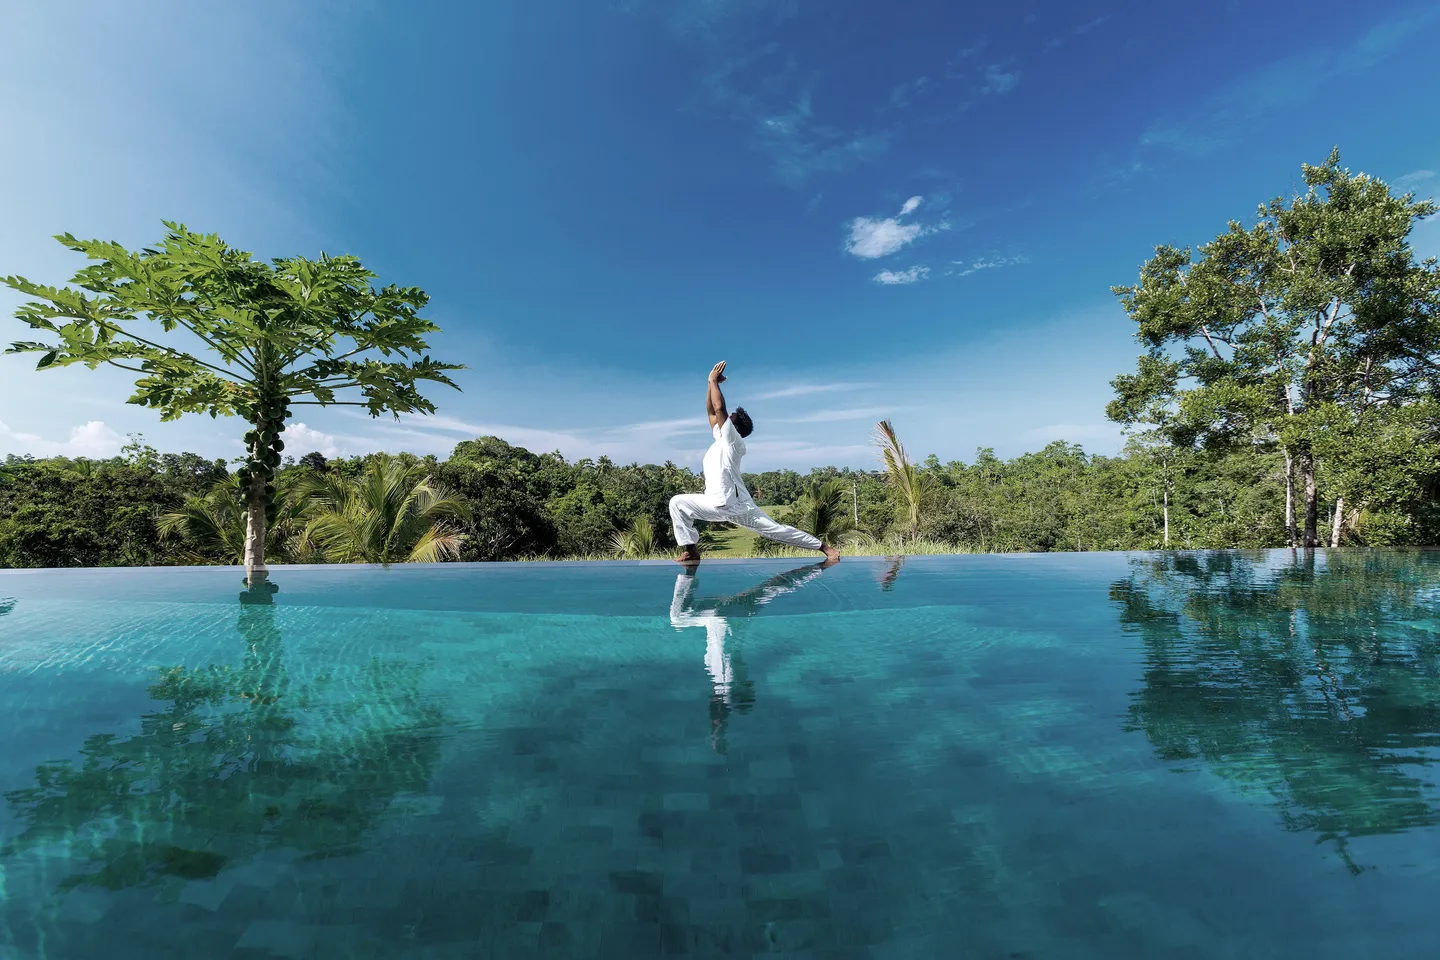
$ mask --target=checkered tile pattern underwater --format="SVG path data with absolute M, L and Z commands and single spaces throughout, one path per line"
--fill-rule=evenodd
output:
M 693 576 L 661 564 L 527 564 L 393 568 L 275 568 L 269 589 L 243 589 L 235 569 L 0 572 L 0 958 L 378 958 L 756 956 L 824 958 L 1419 958 L 1440 955 L 1433 919 L 1440 896 L 1440 804 L 1433 761 L 1440 743 L 1440 559 L 1425 553 L 1277 554 L 1076 555 L 848 560 L 827 570 L 781 561 L 706 564 Z

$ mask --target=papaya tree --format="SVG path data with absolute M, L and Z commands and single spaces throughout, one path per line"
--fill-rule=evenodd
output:
M 58 242 L 94 261 L 76 274 L 68 287 L 51 287 L 11 275 L 3 282 L 31 299 L 15 315 L 45 339 L 12 343 L 8 353 L 39 353 L 38 369 L 109 364 L 137 375 L 130 402 L 157 410 L 167 422 L 191 413 L 240 417 L 249 425 L 243 436 L 247 458 L 237 472 L 246 493 L 245 569 L 249 580 L 264 579 L 266 526 L 276 515 L 274 476 L 284 448 L 283 432 L 295 405 L 361 406 L 371 415 L 434 412 L 436 406 L 417 389 L 424 380 L 456 387 L 446 373 L 463 367 L 431 359 L 425 337 L 439 328 L 419 314 L 429 299 L 419 288 L 371 285 L 376 276 L 352 256 L 289 257 L 263 262 L 210 234 L 198 234 L 177 223 L 165 222 L 168 233 L 158 246 L 133 252 L 117 243 L 58 235 Z

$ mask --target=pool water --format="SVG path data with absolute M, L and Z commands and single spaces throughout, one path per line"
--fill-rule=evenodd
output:
M 783 561 L 711 562 L 691 578 L 669 564 L 542 564 L 276 568 L 269 589 L 244 590 L 235 568 L 0 572 L 0 958 L 335 957 L 642 957 L 670 955 L 1082 958 L 1435 957 L 1440 886 L 1440 554 L 1245 553 L 980 556 L 845 561 L 829 569 Z

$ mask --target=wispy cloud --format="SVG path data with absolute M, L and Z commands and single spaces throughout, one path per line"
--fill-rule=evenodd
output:
M 703 428 L 703 421 L 697 416 L 690 417 L 641 422 L 610 428 L 604 432 L 611 435 L 629 437 L 663 438 L 695 432 Z
M 772 26 L 793 18 L 799 13 L 794 0 L 613 0 L 611 8 L 624 14 L 656 16 L 667 22 L 676 35 L 709 43 L 718 42 L 729 24 L 746 18 L 755 19 Z
M 888 104 L 890 108 L 898 110 L 905 110 L 935 86 L 934 82 L 927 76 L 921 76 L 897 85 L 892 89 Z
M 1016 255 L 1007 257 L 982 258 L 970 261 L 953 261 L 959 269 L 951 272 L 957 276 L 966 276 L 982 270 L 1002 268 L 1008 266 L 1029 263 L 1029 258 L 1023 255 Z
M 885 218 L 857 217 L 849 225 L 849 234 L 845 246 L 846 251 L 861 259 L 874 259 L 893 254 L 921 237 L 948 228 L 946 223 L 929 226 L 916 222 L 902 223 L 901 218 L 913 213 L 922 203 L 922 197 L 916 196 L 907 200 L 897 216 Z
M 965 60 L 975 58 L 987 48 L 989 44 L 989 38 L 982 36 L 966 47 L 961 49 L 957 55 L 959 59 Z
M 756 395 L 756 399 L 765 400 L 791 398 L 831 392 L 863 389 L 874 385 L 869 383 L 851 382 L 837 382 L 835 383 L 806 383 L 796 384 L 762 393 Z
M 1391 185 L 1401 191 L 1411 191 L 1419 189 L 1423 185 L 1436 178 L 1436 172 L 1428 169 L 1421 169 L 1401 176 L 1392 181 Z
M 398 442 L 417 452 L 448 453 L 459 441 L 486 436 L 495 436 L 535 452 L 558 452 L 570 460 L 608 456 L 620 462 L 659 462 L 685 455 L 676 441 L 687 436 L 702 443 L 708 442 L 708 429 L 703 416 L 698 414 L 688 417 L 646 421 L 594 428 L 549 428 L 500 423 L 477 422 L 441 415 L 404 418 L 399 424 L 380 422 L 373 428 L 378 437 L 367 441 L 363 450 L 355 443 L 341 443 L 342 452 L 353 453 L 374 449 L 393 448 Z
M 981 89 L 983 93 L 996 95 L 1008 93 L 1019 84 L 1019 71 L 1003 70 L 999 64 L 991 64 L 985 68 L 984 79 Z
M 1354 77 L 1392 55 L 1403 43 L 1421 34 L 1440 18 L 1440 5 L 1429 3 L 1411 7 L 1407 12 L 1378 23 L 1349 44 L 1337 48 L 1315 47 L 1257 68 L 1214 93 L 1189 115 L 1162 117 L 1149 126 L 1140 136 L 1140 146 L 1196 156 L 1207 154 L 1237 137 L 1241 132 L 1274 113 L 1313 100 L 1325 87 L 1346 77 Z
M 496 436 L 535 452 L 549 452 L 557 450 L 569 458 L 594 457 L 604 452 L 596 437 L 587 437 L 567 431 L 502 424 L 470 422 L 442 415 L 403 418 L 399 425 L 381 422 L 375 425 L 376 431 L 394 438 L 405 438 L 423 443 L 425 452 L 448 452 L 459 440 L 490 436 Z
M 800 440 L 775 439 L 771 440 L 747 440 L 747 463 L 752 460 L 780 466 L 807 467 L 816 464 L 853 464 L 875 459 L 875 449 L 867 444 L 844 444 L 832 445 L 818 444 Z
M 927 277 L 931 268 L 917 265 L 902 271 L 885 270 L 878 273 L 873 278 L 875 282 L 884 285 L 902 285 L 914 283 Z
M 779 421 L 786 423 L 819 423 L 842 422 L 861 420 L 878 420 L 892 414 L 899 407 L 865 407 L 821 410 L 795 417 L 785 418 Z
M 1043 48 L 1045 52 L 1053 51 L 1063 46 L 1071 40 L 1089 33 L 1111 19 L 1112 15 L 1105 14 L 1073 26 L 1048 41 Z M 1029 24 L 1035 22 L 1033 18 L 1027 18 L 1025 22 Z
M 37 435 L 13 430 L 0 420 L 0 453 L 45 457 L 60 456 L 75 458 L 105 459 L 118 455 L 125 439 L 101 420 L 92 420 L 83 425 L 71 428 L 68 439 L 63 441 L 47 439 Z
M 1022 433 L 1025 439 L 1032 442 L 1047 443 L 1058 440 L 1074 443 L 1086 443 L 1107 442 L 1118 446 L 1123 440 L 1121 429 L 1116 423 L 1058 423 L 1032 428 Z
M 1128 183 L 1150 173 L 1151 169 L 1147 164 L 1135 161 L 1114 169 L 1104 183 L 1108 186 L 1116 186 Z
M 715 62 L 701 80 L 709 105 L 724 111 L 749 128 L 755 148 L 771 157 L 773 174 L 783 183 L 797 190 L 818 174 L 838 172 L 854 164 L 876 160 L 890 148 L 889 132 L 829 124 L 818 117 L 814 101 L 815 74 L 802 71 L 794 58 L 779 61 L 780 45 L 772 43 Z

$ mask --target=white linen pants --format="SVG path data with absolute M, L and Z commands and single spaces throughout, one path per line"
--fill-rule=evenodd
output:
M 768 539 L 787 545 L 813 550 L 822 549 L 821 541 L 812 535 L 796 528 L 779 523 L 771 518 L 752 502 L 719 504 L 703 494 L 682 494 L 671 497 L 670 511 L 676 542 L 683 547 L 698 543 L 699 537 L 695 524 L 696 520 L 732 523 L 746 528 Z
M 681 573 L 677 578 L 670 611 L 671 626 L 677 629 L 702 625 L 706 630 L 707 643 L 704 661 L 715 695 L 728 705 L 730 698 L 730 689 L 734 679 L 730 659 L 725 649 L 725 641 L 730 631 L 728 620 L 711 610 L 691 610 L 693 594 L 695 589 L 695 577 Z

